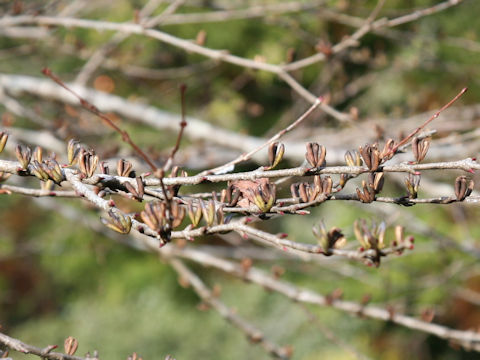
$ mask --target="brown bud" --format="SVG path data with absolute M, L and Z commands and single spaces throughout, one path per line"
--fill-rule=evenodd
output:
M 130 176 L 132 169 L 132 163 L 124 159 L 119 159 L 117 163 L 117 173 L 119 176 L 126 177 L 130 177 Z
M 6 144 L 9 135 L 5 131 L 1 131 L 0 134 L 0 153 L 2 152 Z
M 43 149 L 41 147 L 37 146 L 34 151 L 33 153 L 33 157 L 35 161 L 36 159 L 40 164 L 43 160 Z
M 44 170 L 43 165 L 36 160 L 35 159 L 32 163 L 30 170 L 30 173 L 37 177 L 39 179 L 43 181 L 47 181 L 49 178 L 49 177 L 48 173 Z
M 187 209 L 188 215 L 193 226 L 194 227 L 196 227 L 199 223 L 202 217 L 202 210 L 201 206 L 197 204 L 197 205 L 194 211 L 191 199 L 187 203 Z
M 216 209 L 215 208 L 215 204 L 213 199 L 210 199 L 206 205 L 204 201 L 200 200 L 200 204 L 204 219 L 207 225 L 207 226 L 211 226 L 214 224 L 215 218 Z
M 182 224 L 185 214 L 185 209 L 175 200 L 171 202 L 171 211 L 173 218 L 172 224 L 172 228 L 175 228 Z
M 137 200 L 141 202 L 143 198 L 144 194 L 144 186 L 143 181 L 141 177 L 138 176 L 135 178 L 136 182 L 136 187 L 134 187 L 131 183 L 127 182 L 124 183 L 124 185 L 130 194 Z
M 78 158 L 79 158 L 78 163 L 80 170 L 86 177 L 90 177 L 93 176 L 98 165 L 99 158 L 98 157 L 93 150 L 86 151 L 83 149 L 81 149 Z
M 393 139 L 389 138 L 386 142 L 382 151 L 380 154 L 381 161 L 384 162 L 392 158 L 395 154 L 394 150 L 393 152 L 395 146 L 395 142 Z
M 368 177 L 368 186 L 374 190 L 375 194 L 376 194 L 380 193 L 383 187 L 384 181 L 384 176 L 383 172 L 378 172 L 374 173 L 370 173 Z
M 225 222 L 224 212 L 222 207 L 219 207 L 216 212 L 216 216 L 217 224 L 220 225 L 224 224 Z
M 346 239 L 343 235 L 340 229 L 335 227 L 331 229 L 331 230 L 327 232 L 325 226 L 323 222 L 319 222 L 317 225 L 312 228 L 313 233 L 318 240 L 324 251 L 324 253 L 328 255 L 331 249 L 337 249 L 343 247 L 346 243 Z
M 27 146 L 17 145 L 15 151 L 16 149 L 16 155 L 17 159 L 20 163 L 23 169 L 26 170 L 30 162 L 31 158 L 31 149 Z
M 346 152 L 344 156 L 346 164 L 351 167 L 356 166 L 360 166 L 364 163 L 363 162 L 360 155 L 358 151 L 354 150 L 350 150 Z
M 42 164 L 44 170 L 49 176 L 56 184 L 60 184 L 64 179 L 64 176 L 62 170 L 59 165 L 57 161 L 53 158 L 49 158 L 44 164 Z
M 414 157 L 417 163 L 421 162 L 425 157 L 428 151 L 430 144 L 430 137 L 419 140 L 418 137 L 414 137 L 412 141 L 412 149 Z
M 100 170 L 102 174 L 104 174 L 108 175 L 109 173 L 109 165 L 104 161 L 103 160 L 100 164 Z
M 273 142 L 275 143 L 270 144 L 268 151 L 269 162 L 269 166 L 268 169 L 272 169 L 275 168 L 282 159 L 284 154 L 285 149 L 284 144 L 280 144 L 277 142 Z
M 314 168 L 323 167 L 326 165 L 325 156 L 326 158 L 326 148 L 314 142 L 310 142 L 306 144 L 306 147 L 307 151 L 305 155 L 306 159 L 310 165 Z
M 78 141 L 74 140 L 75 139 L 70 139 L 67 146 L 67 157 L 69 165 L 72 165 L 77 161 L 80 150 L 80 149 Z
M 300 197 L 299 192 L 298 185 L 300 184 L 296 183 L 294 183 L 290 185 L 291 196 L 296 199 Z
M 408 196 L 411 199 L 416 199 L 417 197 L 418 189 L 421 177 L 420 175 L 415 175 L 409 174 L 407 178 L 405 178 L 404 182 L 407 188 Z
M 298 186 L 298 191 L 301 201 L 305 203 L 309 201 L 309 198 L 307 192 L 308 183 L 300 183 Z
M 78 341 L 74 338 L 70 336 L 69 337 L 65 339 L 64 344 L 65 353 L 68 355 L 73 356 L 75 353 L 78 347 Z
M 162 226 L 164 226 L 166 221 L 165 218 L 165 205 L 158 201 L 151 201 L 153 202 L 148 202 L 145 206 L 144 210 L 139 214 L 146 225 L 151 229 L 157 232 L 161 230 Z
M 240 190 L 235 187 L 231 184 L 226 188 L 228 189 L 223 189 L 221 195 L 221 202 L 226 202 L 229 207 L 235 207 L 239 199 L 241 194 Z
M 474 184 L 473 180 L 469 179 L 468 179 L 464 176 L 458 176 L 455 181 L 455 194 L 458 201 L 462 201 L 467 197 L 470 195 L 473 190 Z
M 375 199 L 375 190 L 371 187 L 364 181 L 362 181 L 362 190 L 361 190 L 357 188 L 356 191 L 359 200 L 364 203 L 370 203 L 374 201 Z
M 252 195 L 253 200 L 255 204 L 259 209 L 262 212 L 266 213 L 271 209 L 275 202 L 276 196 L 276 185 L 268 183 L 263 184 L 258 186 L 254 191 L 250 190 Z
M 119 212 L 115 212 L 112 210 L 108 210 L 109 217 L 108 219 L 102 218 L 102 223 L 111 229 L 122 234 L 127 234 L 130 232 L 132 223 L 130 217 Z
M 339 183 L 340 188 L 344 188 L 347 182 L 351 177 L 349 174 L 340 174 Z
M 366 165 L 369 169 L 372 172 L 377 170 L 380 164 L 381 159 L 380 158 L 380 153 L 377 147 L 377 143 L 372 145 L 367 144 L 363 147 L 359 147 L 359 151 Z

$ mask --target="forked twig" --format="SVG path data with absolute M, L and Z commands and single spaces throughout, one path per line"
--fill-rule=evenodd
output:
M 291 124 L 274 135 L 268 140 L 263 144 L 252 150 L 239 156 L 235 159 L 227 163 L 216 168 L 204 171 L 197 175 L 201 176 L 209 174 L 216 174 L 233 171 L 235 165 L 241 162 L 247 161 L 256 153 L 279 139 L 284 135 L 302 123 L 323 101 L 323 97 L 319 97 L 311 107 L 296 120 Z
M 130 145 L 140 156 L 149 165 L 153 172 L 157 171 L 157 167 L 146 153 L 142 151 L 140 147 L 134 143 L 127 131 L 123 130 L 114 123 L 113 120 L 99 110 L 98 108 L 75 92 L 70 88 L 56 75 L 48 68 L 43 68 L 42 73 L 51 79 L 56 83 L 62 87 L 74 96 L 80 101 L 80 104 L 83 108 L 104 120 L 106 124 L 120 134 L 123 141 Z

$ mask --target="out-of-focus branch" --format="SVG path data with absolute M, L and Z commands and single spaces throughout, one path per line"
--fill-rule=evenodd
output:
M 444 339 L 450 340 L 463 346 L 467 349 L 471 349 L 476 351 L 480 351 L 480 334 L 473 331 L 468 331 L 456 330 L 440 325 L 431 323 L 408 316 L 396 313 L 391 309 L 386 309 L 376 306 L 362 304 L 324 296 L 310 290 L 300 288 L 286 281 L 279 280 L 254 267 L 249 268 L 247 272 L 240 266 L 232 262 L 188 249 L 184 249 L 173 252 L 178 256 L 194 261 L 203 265 L 216 268 L 222 271 L 257 284 L 268 290 L 277 292 L 295 301 L 314 305 L 331 307 L 351 314 L 394 323 L 415 330 L 431 334 Z
M 247 338 L 254 343 L 258 343 L 271 355 L 276 358 L 285 359 L 291 358 L 290 357 L 289 351 L 266 339 L 263 333 L 244 319 L 238 315 L 212 294 L 212 293 L 199 277 L 188 268 L 181 260 L 174 258 L 169 258 L 168 261 L 178 274 L 178 275 L 187 280 L 199 297 L 207 304 L 214 308 L 219 314 L 236 327 L 246 334 Z
M 20 352 L 24 354 L 30 354 L 38 356 L 42 359 L 59 360 L 94 360 L 97 356 L 91 357 L 89 356 L 85 357 L 81 357 L 70 355 L 62 353 L 52 351 L 58 347 L 55 345 L 49 345 L 44 348 L 40 348 L 32 345 L 27 344 L 17 339 L 8 336 L 0 332 L 0 342 L 9 348 L 16 351 Z
M 195 53 L 213 59 L 229 63 L 246 68 L 260 70 L 276 74 L 288 84 L 295 91 L 306 100 L 312 104 L 317 101 L 317 97 L 309 92 L 279 65 L 271 64 L 244 58 L 230 54 L 226 51 L 207 48 L 186 40 L 171 35 L 161 31 L 150 29 L 145 29 L 143 25 L 126 23 L 116 23 L 101 21 L 81 19 L 40 16 L 19 16 L 15 17 L 5 17 L 0 19 L 0 28 L 24 24 L 52 25 L 57 26 L 75 27 L 102 30 L 111 30 L 129 34 L 138 34 L 153 38 L 184 50 Z M 344 114 L 324 103 L 320 105 L 321 109 L 341 122 L 348 122 L 351 120 L 349 115 Z
M 162 25 L 175 25 L 199 23 L 220 22 L 234 20 L 258 18 L 267 16 L 278 15 L 315 9 L 324 4 L 326 0 L 316 0 L 305 2 L 291 2 L 251 6 L 243 9 L 237 9 L 219 10 L 211 12 L 197 13 L 174 14 L 169 16 L 162 21 Z
M 361 38 L 370 32 L 385 28 L 393 27 L 417 20 L 422 17 L 434 14 L 438 12 L 459 4 L 463 0 L 448 0 L 431 7 L 416 11 L 410 14 L 393 19 L 387 20 L 389 19 L 382 18 L 372 23 L 366 22 L 363 20 L 358 20 L 357 25 L 361 24 L 359 29 L 351 35 L 332 47 L 331 54 L 337 54 L 349 47 L 356 46 Z M 296 61 L 284 66 L 283 69 L 287 71 L 293 71 L 308 66 L 312 65 L 318 62 L 325 61 L 328 57 L 323 53 L 318 53 L 309 57 Z

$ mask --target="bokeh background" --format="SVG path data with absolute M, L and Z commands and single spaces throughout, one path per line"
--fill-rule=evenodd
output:
M 79 340 L 79 354 L 98 349 L 102 360 L 121 359 L 136 351 L 145 359 L 160 359 L 171 353 L 176 359 L 265 359 L 269 356 L 212 310 L 205 310 L 194 292 L 180 284 L 174 271 L 155 256 L 132 249 L 93 231 L 84 222 L 99 222 L 99 217 L 87 204 L 72 200 L 56 199 L 41 202 L 24 196 L 1 194 L 0 199 L 0 323 L 4 332 L 34 345 L 61 344 L 68 335 Z M 456 6 L 380 34 L 370 33 L 355 46 L 322 62 L 295 72 L 294 77 L 315 95 L 329 95 L 331 105 L 346 113 L 359 113 L 354 123 L 343 124 L 319 111 L 288 138 L 297 141 L 329 137 L 330 145 L 346 151 L 377 137 L 380 131 L 392 137 L 417 126 L 466 85 L 470 91 L 462 98 L 460 106 L 470 111 L 467 120 L 458 109 L 443 118 L 433 142 L 458 144 L 442 157 L 456 159 L 477 155 L 478 102 L 480 71 L 480 1 L 466 0 Z M 406 224 L 406 232 L 416 236 L 416 250 L 387 260 L 377 269 L 343 259 L 329 259 L 316 264 L 289 260 L 255 261 L 260 268 L 283 267 L 285 279 L 325 294 L 341 287 L 345 298 L 359 301 L 364 294 L 371 294 L 372 302 L 394 306 L 417 317 L 426 309 L 435 309 L 435 321 L 459 329 L 479 328 L 480 276 L 478 261 L 479 211 L 475 205 L 418 205 L 408 209 L 388 204 L 361 205 L 328 201 L 305 217 L 285 217 L 260 224 L 273 233 L 285 232 L 302 242 L 315 242 L 310 229 L 321 218 L 328 227 L 338 226 L 352 240 L 352 222 L 360 217 L 390 224 Z M 247 69 L 192 54 L 144 36 L 132 35 L 111 49 L 105 60 L 84 85 L 180 115 L 179 84 L 187 84 L 187 114 L 232 131 L 266 138 L 296 119 L 309 105 L 272 73 Z M 350 359 L 360 357 L 379 359 L 474 359 L 476 355 L 431 336 L 383 322 L 357 318 L 331 309 L 305 308 L 280 296 L 213 270 L 192 266 L 209 285 L 222 288 L 221 299 L 259 327 L 276 342 L 293 345 L 293 359 Z M 157 26 L 162 31 L 246 58 L 262 57 L 267 63 L 285 63 L 292 57 L 300 59 L 338 42 L 356 30 L 326 11 L 366 20 L 376 1 L 328 1 L 304 10 L 279 14 L 266 12 L 258 18 L 168 25 Z M 42 27 L 18 37 L 0 27 L 0 73 L 41 77 L 41 69 L 46 65 L 66 81 L 74 81 L 91 54 L 112 38 L 113 32 L 61 27 Z M 102 125 L 100 121 L 80 108 L 30 94 L 10 94 L 26 108 L 51 122 L 46 126 L 14 113 L 0 101 L 1 128 L 9 129 L 21 141 L 29 143 L 26 130 L 51 132 L 61 142 L 73 137 L 94 148 L 102 156 L 135 157 L 117 135 Z M 147 1 L 35 1 L 2 1 L 0 7 L 3 16 L 19 13 L 57 16 L 67 8 L 72 16 L 116 22 L 130 22 Z M 160 164 L 168 155 L 177 134 L 158 130 L 119 117 L 115 118 Z M 218 164 L 236 151 L 184 138 L 178 159 L 192 175 L 206 164 Z M 174 11 L 176 15 L 286 3 L 282 1 L 186 1 Z M 396 17 L 439 2 L 390 0 L 382 8 L 379 17 Z M 451 196 L 453 180 L 460 172 L 432 172 L 423 194 L 429 195 L 428 185 Z M 404 194 L 401 178 L 387 183 L 385 192 L 394 196 Z M 356 350 L 332 342 L 324 333 L 330 332 Z M 172 2 L 164 1 L 152 14 L 161 14 Z M 220 238 L 198 239 L 202 243 L 222 243 Z M 259 164 L 247 163 L 238 170 L 255 169 Z M 198 191 L 219 190 L 214 186 L 198 186 Z M 33 359 L 13 352 L 13 359 Z M 1 153 L 2 159 L 13 158 L 13 153 Z M 281 166 L 296 166 L 300 164 L 286 161 Z M 415 120 L 410 117 L 424 113 Z

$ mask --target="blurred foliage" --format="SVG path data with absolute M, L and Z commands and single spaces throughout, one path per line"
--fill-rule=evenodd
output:
M 170 353 L 178 359 L 268 359 L 261 348 L 250 344 L 243 335 L 212 311 L 198 311 L 198 299 L 192 290 L 181 288 L 174 272 L 154 256 L 126 248 L 54 213 L 36 206 L 29 198 L 0 196 L 0 322 L 9 334 L 36 345 L 63 344 L 64 337 L 73 336 L 80 342 L 79 354 L 97 348 L 103 360 L 124 358 L 135 350 L 146 359 L 159 359 Z M 376 79 L 358 95 L 335 104 L 340 111 L 358 106 L 362 118 L 390 115 L 402 116 L 436 108 L 452 97 L 452 90 L 468 85 L 471 91 L 461 100 L 466 104 L 476 102 L 480 88 L 477 52 L 462 48 L 460 38 L 478 41 L 480 1 L 466 0 L 462 5 L 396 29 L 407 33 L 399 40 L 370 35 L 362 39 L 360 46 L 334 58 L 331 63 L 313 65 L 296 75 L 306 85 L 320 93 L 337 92 L 359 77 L 374 73 Z M 294 345 L 294 359 L 353 359 L 352 355 L 326 338 L 321 329 L 325 327 L 361 352 L 378 359 L 469 359 L 473 354 L 451 348 L 441 340 L 385 323 L 359 319 L 328 309 L 309 308 L 318 318 L 311 322 L 303 308 L 279 296 L 214 271 L 195 268 L 209 285 L 218 284 L 222 287 L 222 300 L 249 319 L 278 343 Z M 480 315 L 479 309 L 452 296 L 452 291 L 459 283 L 480 290 L 480 278 L 463 276 L 466 271 L 478 270 L 473 259 L 437 244 L 432 239 L 416 236 L 416 251 L 388 260 L 377 270 L 346 261 L 344 271 L 329 258 L 318 266 L 307 263 L 278 262 L 286 269 L 285 279 L 326 294 L 340 287 L 346 299 L 358 300 L 366 293 L 371 294 L 373 302 L 400 304 L 407 313 L 419 315 L 428 306 L 438 310 L 438 319 L 456 328 L 469 328 Z M 227 64 L 219 64 L 184 77 L 158 80 L 133 78 L 114 70 L 99 69 L 95 76 L 106 75 L 113 80 L 116 94 L 149 103 L 163 109 L 180 112 L 178 84 L 188 84 L 188 113 L 226 128 L 255 135 L 264 135 L 282 119 L 291 119 L 305 108 L 304 102 L 295 98 L 289 87 L 269 73 L 253 71 Z M 162 30 L 185 39 L 194 39 L 201 29 L 207 32 L 206 46 L 249 58 L 261 53 L 269 63 L 286 62 L 286 49 L 295 48 L 297 59 L 312 55 L 319 39 L 335 43 L 353 30 L 346 26 L 320 20 L 311 12 L 219 23 L 162 26 Z M 0 72 L 35 75 L 46 65 L 67 80 L 72 80 L 92 51 L 110 39 L 112 33 L 81 29 L 57 28 L 50 42 L 0 37 Z M 205 62 L 204 58 L 140 36 L 132 36 L 118 46 L 110 56 L 122 65 L 132 64 L 157 69 L 167 69 Z M 275 232 L 286 232 L 294 239 L 304 242 L 314 242 L 310 229 L 321 218 L 329 227 L 338 226 L 352 239 L 351 223 L 360 216 L 375 217 L 356 206 L 336 202 L 323 205 L 313 211 L 311 216 L 277 220 L 261 225 Z M 411 214 L 434 226 L 437 231 L 457 239 L 479 237 L 478 210 L 457 205 L 444 208 L 426 205 L 410 208 Z M 99 1 L 80 12 L 82 17 L 121 22 L 130 20 L 135 9 L 141 8 L 145 1 Z M 122 121 L 132 136 L 160 158 L 174 142 L 173 134 L 153 132 L 149 129 Z M 376 1 L 328 1 L 333 9 L 366 18 Z M 438 1 L 388 1 L 381 16 L 397 16 Z M 101 131 L 79 140 L 92 144 L 102 143 L 105 152 L 117 146 L 124 148 L 116 135 Z M 66 115 L 64 107 L 49 106 L 45 101 L 41 115 L 56 121 L 74 121 L 80 117 Z M 24 45 L 32 46 L 34 51 L 24 56 L 15 51 Z M 200 11 L 196 5 L 180 6 L 179 13 Z M 15 118 L 15 126 L 38 128 L 21 118 Z M 27 9 L 43 6 L 43 1 L 25 1 Z M 94 122 L 86 118 L 75 125 L 89 127 Z M 333 70 L 331 83 L 321 80 Z M 26 97 L 24 105 L 35 104 L 35 99 Z M 15 360 L 32 358 L 14 353 Z M 272 264 L 257 264 L 268 270 Z

